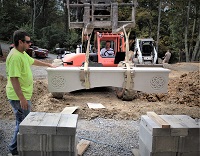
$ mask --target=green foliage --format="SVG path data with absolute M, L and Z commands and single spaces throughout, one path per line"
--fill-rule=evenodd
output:
M 4 0 L 0 2 L 0 19 L 1 23 L 0 32 L 0 40 L 11 41 L 13 32 L 18 29 L 24 29 L 30 34 L 34 44 L 41 47 L 46 48 L 53 51 L 56 45 L 60 47 L 64 47 L 74 52 L 76 45 L 81 43 L 81 31 L 76 29 L 69 31 L 66 22 L 67 15 L 64 11 L 61 1 L 53 0 L 35 0 L 36 9 L 34 6 L 33 0 L 22 1 L 16 0 Z M 186 42 L 185 39 L 185 29 L 186 17 L 188 1 L 180 0 L 162 0 L 161 13 L 160 38 L 159 39 L 159 51 L 158 53 L 159 57 L 164 56 L 165 52 L 170 48 L 173 52 L 174 61 L 176 61 L 176 57 L 178 57 L 178 51 L 181 49 L 185 49 L 185 43 L 188 43 L 188 46 L 191 50 L 191 56 L 192 54 L 197 41 L 200 17 L 200 6 L 198 0 L 191 1 L 190 16 L 188 28 L 188 37 Z M 139 37 L 151 37 L 155 40 L 157 40 L 158 19 L 158 7 L 160 0 L 151 1 L 149 0 L 138 0 L 138 5 L 136 9 L 136 26 L 132 31 L 134 32 L 134 36 Z M 118 19 L 121 21 L 131 20 L 131 7 L 127 7 L 121 6 L 118 11 Z M 131 2 L 131 0 L 116 0 L 119 2 Z M 200 56 L 199 51 L 196 56 Z

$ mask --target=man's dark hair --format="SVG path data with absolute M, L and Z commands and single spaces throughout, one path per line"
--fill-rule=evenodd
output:
M 25 41 L 25 36 L 29 36 L 30 35 L 23 30 L 16 30 L 13 35 L 13 42 L 15 46 L 18 46 L 19 44 L 19 40 Z
M 108 40 L 105 42 L 107 42 L 111 43 L 112 42 Z

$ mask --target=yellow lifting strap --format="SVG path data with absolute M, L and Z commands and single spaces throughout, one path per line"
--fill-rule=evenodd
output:
M 88 66 L 89 62 L 89 56 L 90 42 L 92 34 L 93 29 L 93 25 L 89 23 L 85 26 L 87 27 L 83 30 L 83 33 L 87 35 L 88 36 L 88 40 L 86 52 L 84 67 L 84 69 L 80 71 L 80 81 L 82 81 L 82 85 L 86 88 L 84 89 L 90 89 L 90 83 L 89 74 L 90 74 Z
M 131 73 L 131 69 L 129 61 L 129 41 L 130 29 L 127 35 L 125 28 L 125 24 L 123 27 L 124 35 L 125 33 L 126 43 L 126 54 L 125 61 L 126 69 L 125 76 L 125 80 L 123 88 L 128 89 L 126 90 L 130 90 L 132 87 L 133 81 Z

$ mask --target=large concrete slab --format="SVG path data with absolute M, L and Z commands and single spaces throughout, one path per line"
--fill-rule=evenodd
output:
M 148 93 L 167 93 L 168 81 L 169 74 L 170 70 L 162 68 L 140 67 L 134 67 L 129 70 L 130 74 L 134 74 L 133 79 L 134 84 L 132 89 Z M 84 72 L 84 67 L 59 67 L 55 68 L 47 68 L 48 76 L 48 88 L 49 92 L 71 92 L 77 90 L 85 89 L 85 87 L 80 79 L 80 75 L 81 71 Z M 123 87 L 124 79 L 124 75 L 127 71 L 127 69 L 123 67 L 88 67 L 89 79 L 90 84 L 90 88 L 109 86 L 118 87 Z

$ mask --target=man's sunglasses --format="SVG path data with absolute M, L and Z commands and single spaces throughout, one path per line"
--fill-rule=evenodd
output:
M 26 42 L 28 44 L 32 43 L 31 42 L 31 41 L 22 40 L 22 42 Z

